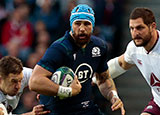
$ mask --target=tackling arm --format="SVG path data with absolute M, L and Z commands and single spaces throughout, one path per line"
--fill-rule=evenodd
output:
M 112 59 L 107 62 L 109 69 L 109 74 L 110 74 L 112 78 L 116 78 L 117 77 L 125 72 L 127 71 L 125 70 L 127 70 L 133 66 L 132 64 L 127 63 L 124 59 L 124 55 L 122 55 L 118 57 Z
M 135 65 L 127 63 L 124 59 L 124 54 L 120 56 L 112 59 L 107 62 L 108 66 L 109 73 L 112 79 L 113 79 L 117 77 L 125 72 L 130 68 Z M 93 83 L 97 84 L 97 79 L 95 76 L 93 77 L 92 78 Z
M 23 113 L 22 115 L 47 115 L 45 114 L 50 113 L 50 111 L 44 111 L 43 109 L 44 105 L 36 105 L 35 107 L 34 105 L 32 112 Z

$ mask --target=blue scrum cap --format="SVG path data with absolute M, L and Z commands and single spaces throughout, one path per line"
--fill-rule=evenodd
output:
M 93 28 L 94 27 L 95 19 L 94 14 L 94 10 L 93 12 L 92 8 L 85 4 L 81 4 L 77 5 L 71 12 L 70 21 L 71 30 L 73 31 L 72 29 L 72 25 L 74 21 L 79 20 L 86 20 L 92 23 Z

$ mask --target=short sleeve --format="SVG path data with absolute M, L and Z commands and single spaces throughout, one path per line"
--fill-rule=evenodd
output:
M 134 52 L 135 48 L 134 42 L 132 40 L 128 45 L 126 50 L 124 54 L 124 58 L 127 63 L 134 64 L 133 60 L 132 59 L 132 53 Z
M 32 69 L 31 68 L 23 67 L 23 72 L 22 70 L 23 74 L 23 78 L 21 84 L 21 88 L 19 92 L 20 93 L 22 93 L 24 89 L 24 88 L 28 86 L 30 77 L 32 73 Z
M 57 69 L 56 68 L 60 67 L 58 66 L 63 64 L 63 59 L 65 56 L 62 50 L 61 49 L 63 48 L 58 48 L 61 46 L 56 45 L 52 45 L 54 46 L 49 47 L 42 58 L 38 63 L 38 65 L 39 65 L 51 72 L 53 72 Z

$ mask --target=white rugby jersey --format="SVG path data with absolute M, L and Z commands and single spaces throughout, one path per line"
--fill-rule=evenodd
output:
M 154 47 L 153 48 L 149 53 L 143 48 L 145 47 L 136 47 L 133 41 L 132 41 L 128 44 L 126 52 L 124 53 L 124 57 L 125 61 L 131 64 L 136 64 L 136 65 L 139 69 L 144 77 L 151 88 L 155 103 L 160 107 L 160 38 L 158 38 L 158 40 Z M 158 31 L 159 36 L 160 36 L 160 32 Z
M 32 69 L 24 67 L 23 68 L 23 78 L 21 84 L 21 88 L 16 96 L 14 96 L 4 95 L 3 92 L 0 91 L 0 103 L 3 103 L 7 109 L 10 105 L 12 107 L 12 111 L 13 110 L 17 107 L 20 97 L 22 94 L 25 87 L 28 86 L 29 79 L 32 73 Z

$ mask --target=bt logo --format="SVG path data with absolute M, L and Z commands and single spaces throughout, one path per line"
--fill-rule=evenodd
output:
M 93 74 L 93 70 L 91 66 L 90 65 L 86 63 L 83 63 L 79 65 L 75 71 L 76 76 L 77 75 L 80 82 L 80 83 L 84 83 L 86 81 L 90 78 L 91 78 Z

